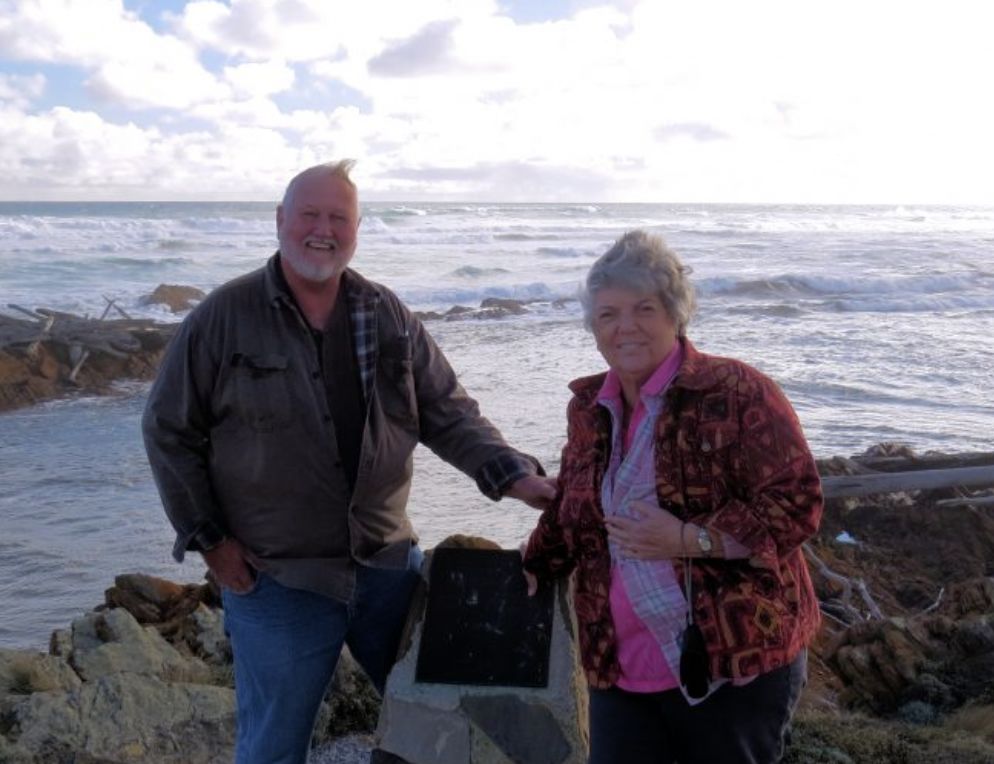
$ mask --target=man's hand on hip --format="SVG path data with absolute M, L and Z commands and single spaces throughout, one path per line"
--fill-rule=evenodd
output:
M 545 510 L 555 498 L 557 482 L 555 478 L 531 475 L 519 479 L 511 485 L 504 495 L 517 499 L 538 510 Z
M 242 544 L 235 539 L 228 537 L 211 549 L 201 554 L 217 582 L 221 586 L 239 594 L 245 593 L 252 589 L 255 581 L 255 573 L 247 561 L 246 551 Z

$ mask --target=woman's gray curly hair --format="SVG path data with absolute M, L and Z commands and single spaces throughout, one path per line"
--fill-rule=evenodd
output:
M 641 294 L 653 294 L 657 296 L 676 325 L 678 336 L 685 336 L 687 326 L 696 308 L 695 291 L 688 278 L 692 269 L 682 264 L 677 256 L 665 243 L 661 237 L 642 230 L 634 230 L 626 233 L 594 263 L 588 274 L 580 298 L 583 307 L 585 326 L 592 329 L 592 314 L 595 295 L 601 289 L 613 287 L 630 289 Z

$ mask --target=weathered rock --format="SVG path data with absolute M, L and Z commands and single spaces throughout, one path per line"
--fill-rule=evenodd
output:
M 235 727 L 234 693 L 231 689 L 197 684 L 167 683 L 155 677 L 119 673 L 104 676 L 70 691 L 35 693 L 9 704 L 6 710 L 8 759 L 65 764 L 88 761 L 106 764 L 129 764 L 133 762 L 160 762 L 164 764 L 212 764 L 231 761 Z
M 983 696 L 987 689 L 994 686 L 994 612 L 982 615 L 973 614 L 956 621 L 944 615 L 924 615 L 912 618 L 891 618 L 861 623 L 840 634 L 830 662 L 847 686 L 840 696 L 844 704 L 885 714 L 893 712 L 911 701 L 925 702 L 942 711 L 948 711 L 969 699 Z
M 504 314 L 517 315 L 525 314 L 529 312 L 522 301 L 513 299 L 505 298 L 487 297 L 481 303 L 481 308 L 488 309 L 496 309 L 504 312 Z
M 217 603 L 209 585 L 182 585 L 149 575 L 136 573 L 117 575 L 114 586 L 105 591 L 105 602 L 110 608 L 121 607 L 128 611 L 141 623 L 163 624 L 160 632 L 178 628 L 179 624 L 173 622 L 196 611 L 203 604 Z
M 49 653 L 54 656 L 59 656 L 68 658 L 72 651 L 72 635 L 70 629 L 57 629 L 52 632 L 49 642 Z
M 232 654 L 230 641 L 224 629 L 223 613 L 219 610 L 209 608 L 201 604 L 189 617 L 195 626 L 193 637 L 193 646 L 196 654 L 209 664 L 216 665 L 226 665 L 232 663 Z
M 176 285 L 160 284 L 152 293 L 144 297 L 139 302 L 144 305 L 155 304 L 165 304 L 173 313 L 177 313 L 189 310 L 206 296 L 205 292 L 195 287 L 182 285 Z
M 64 658 L 56 656 L 0 648 L 0 695 L 27 695 L 32 693 L 74 689 L 81 684 L 80 678 Z
M 315 728 L 314 740 L 318 742 L 349 733 L 370 733 L 375 729 L 381 708 L 381 698 L 372 684 L 353 657 L 347 647 L 343 647 L 332 681 L 323 703 Z
M 185 682 L 210 682 L 211 671 L 202 661 L 183 656 L 153 628 L 141 626 L 127 610 L 118 608 L 89 614 L 75 620 L 72 625 L 72 651 L 69 661 L 86 682 L 111 674 L 132 673 L 158 677 L 168 681 Z

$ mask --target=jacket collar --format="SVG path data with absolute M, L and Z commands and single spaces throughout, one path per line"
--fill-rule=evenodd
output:
M 683 346 L 684 360 L 669 388 L 682 388 L 694 390 L 706 389 L 714 386 L 717 380 L 711 362 L 712 356 L 699 352 L 688 338 L 684 337 L 679 339 Z M 597 396 L 604 382 L 606 371 L 595 375 L 575 379 L 569 384 L 569 388 L 577 397 L 582 405 L 592 407 L 596 405 Z

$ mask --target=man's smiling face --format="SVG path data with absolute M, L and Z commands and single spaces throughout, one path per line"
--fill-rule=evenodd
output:
M 277 210 L 278 237 L 282 261 L 302 279 L 314 282 L 324 282 L 339 277 L 349 264 L 356 249 L 359 220 L 357 191 L 343 178 L 322 172 L 299 177 L 290 196 Z

